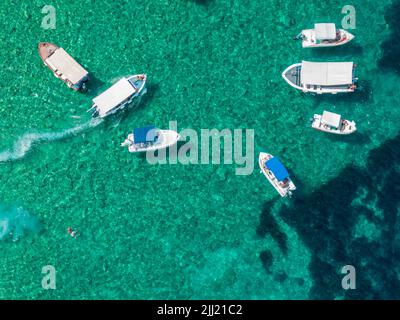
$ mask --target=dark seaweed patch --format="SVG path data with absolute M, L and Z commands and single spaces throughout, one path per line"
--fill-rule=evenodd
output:
M 269 202 L 264 205 L 263 211 L 260 217 L 260 223 L 257 229 L 257 234 L 262 237 L 264 237 L 268 234 L 277 242 L 281 250 L 285 253 L 287 252 L 287 238 L 286 233 L 282 232 L 277 222 L 268 209 L 272 207 L 272 202 Z
M 398 164 L 400 156 L 400 134 L 396 138 L 387 141 L 380 147 L 371 151 L 368 157 L 366 168 L 360 168 L 353 165 L 348 166 L 336 177 L 309 195 L 293 198 L 291 206 L 281 208 L 278 214 L 288 225 L 295 229 L 312 254 L 310 269 L 313 282 L 310 298 L 317 299 L 332 299 L 343 296 L 349 299 L 400 299 L 400 282 L 396 272 L 400 261 L 400 244 L 396 237 L 400 229 L 398 210 L 400 203 L 400 174 L 398 170 Z M 368 240 L 365 236 L 354 238 L 354 230 L 360 215 L 364 215 L 370 222 L 375 224 L 380 233 L 379 237 Z M 356 290 L 344 290 L 341 286 L 341 281 L 344 276 L 341 272 L 342 267 L 348 264 L 353 265 L 356 269 Z M 264 224 L 276 229 L 274 223 L 270 221 L 268 209 L 273 206 L 267 202 L 260 217 L 260 225 L 256 233 L 261 234 L 266 233 Z M 367 194 L 363 199 L 361 204 L 354 205 L 353 200 L 359 197 L 359 189 L 367 190 Z M 372 210 L 363 203 L 372 203 L 377 208 Z M 376 211 L 382 211 L 382 216 L 376 215 Z
M 269 273 L 273 263 L 273 256 L 271 252 L 272 251 L 267 250 L 260 252 L 260 258 L 263 266 L 268 273 Z
M 378 66 L 383 69 L 389 70 L 393 70 L 398 73 L 400 72 L 400 25 L 398 22 L 398 18 L 400 15 L 400 1 L 396 1 L 388 8 L 385 15 L 385 19 L 391 31 L 389 38 L 382 42 L 381 46 L 382 54 L 382 58 L 378 62 Z
M 213 1 L 211 0 L 193 0 L 194 2 L 200 5 L 206 6 L 208 5 Z

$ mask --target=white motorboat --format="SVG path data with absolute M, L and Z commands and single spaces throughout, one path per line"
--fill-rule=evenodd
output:
M 176 144 L 180 137 L 180 136 L 176 131 L 172 130 L 161 130 L 154 127 L 156 126 L 146 126 L 148 127 L 135 128 L 132 133 L 128 135 L 128 136 L 125 140 L 121 145 L 121 147 L 128 147 L 129 152 L 133 153 L 138 152 L 142 152 L 153 151 L 170 147 Z
M 312 128 L 318 130 L 335 134 L 343 135 L 347 135 L 353 133 L 357 130 L 355 122 L 347 120 L 341 118 L 341 115 L 332 112 L 324 111 L 322 115 L 314 114 L 312 121 Z
M 292 195 L 292 191 L 296 190 L 296 187 L 290 178 L 288 173 L 286 169 L 283 165 L 278 158 L 270 154 L 261 152 L 259 155 L 259 165 L 263 174 L 279 193 L 283 197 L 290 196 Z
M 140 74 L 138 75 L 134 75 L 121 79 L 108 89 L 93 99 L 93 107 L 88 111 L 93 111 L 93 117 L 98 117 L 103 118 L 116 112 L 126 107 L 131 104 L 134 99 L 146 93 L 146 82 L 147 78 L 145 74 Z
M 343 45 L 349 42 L 355 38 L 355 36 L 349 32 L 343 29 L 337 29 L 335 23 L 318 23 L 314 25 L 314 29 L 307 29 L 302 31 L 295 39 L 302 40 L 302 47 L 305 48 L 330 47 Z
M 356 88 L 355 82 L 358 80 L 355 76 L 355 71 L 356 65 L 352 62 L 329 62 L 325 63 L 321 62 L 311 62 L 303 61 L 302 63 L 298 63 L 290 66 L 282 73 L 282 76 L 287 83 L 293 87 L 306 93 L 308 92 L 312 93 L 323 94 L 329 93 L 332 94 L 354 92 Z

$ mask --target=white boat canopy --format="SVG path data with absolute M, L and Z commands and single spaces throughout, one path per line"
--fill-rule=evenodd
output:
M 334 23 L 318 23 L 314 25 L 315 35 L 317 40 L 335 40 L 336 38 L 336 27 Z
M 96 106 L 100 116 L 107 114 L 110 111 L 129 98 L 138 91 L 126 78 L 122 78 L 112 86 L 98 96 L 93 99 L 93 101 Z
M 333 86 L 338 85 L 348 85 L 353 83 L 353 62 L 331 62 L 327 63 L 315 62 L 311 62 L 303 61 L 301 69 L 301 80 L 302 84 L 311 85 Z
M 57 73 L 61 73 L 62 77 L 67 79 L 73 83 L 71 84 L 76 84 L 81 80 L 88 75 L 88 72 L 79 64 L 62 48 L 58 48 L 50 57 L 44 61 L 49 64 Z
M 321 123 L 324 124 L 328 125 L 335 128 L 339 128 L 341 119 L 341 115 L 334 113 L 326 111 L 324 111 L 321 119 Z

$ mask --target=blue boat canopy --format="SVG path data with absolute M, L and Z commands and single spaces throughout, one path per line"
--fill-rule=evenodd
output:
M 154 125 L 150 125 L 142 128 L 135 128 L 133 131 L 134 139 L 134 143 L 144 143 L 155 142 L 157 137 L 156 136 L 156 132 L 155 127 Z
M 265 162 L 266 167 L 270 170 L 271 170 L 274 175 L 278 181 L 282 181 L 289 177 L 289 175 L 286 169 L 277 157 L 274 157 Z

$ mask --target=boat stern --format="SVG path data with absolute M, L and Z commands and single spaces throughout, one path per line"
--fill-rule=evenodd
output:
M 308 29 L 302 31 L 302 47 L 305 48 L 309 48 L 315 46 L 315 34 L 314 29 Z
M 92 117 L 95 118 L 100 117 L 100 113 L 98 108 L 96 104 L 94 103 L 91 108 L 86 111 L 89 113 L 91 113 Z
M 314 114 L 313 118 L 310 119 L 311 125 L 312 128 L 319 129 L 319 128 L 321 125 L 321 115 L 317 114 Z

